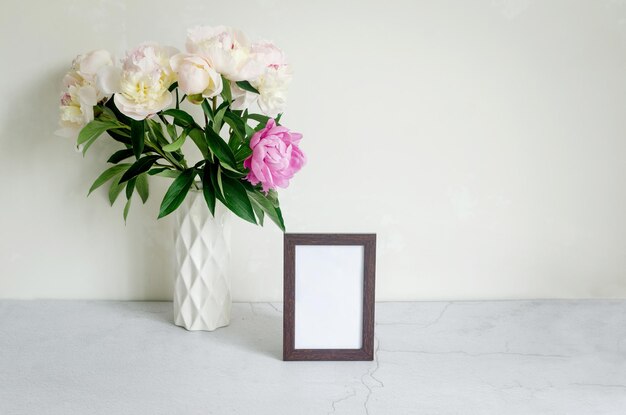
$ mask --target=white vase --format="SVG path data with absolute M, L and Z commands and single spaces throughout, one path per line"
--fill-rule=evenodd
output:
M 173 302 L 175 324 L 190 330 L 202 330 L 211 331 L 229 324 L 231 311 L 230 279 L 228 273 L 228 268 L 230 253 L 230 213 L 221 203 L 217 203 L 215 217 L 211 215 L 201 191 L 190 191 L 186 198 L 176 212 L 175 248 L 176 256 L 176 277 Z

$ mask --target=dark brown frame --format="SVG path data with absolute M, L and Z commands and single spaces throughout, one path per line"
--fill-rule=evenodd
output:
M 288 361 L 315 360 L 351 360 L 356 361 L 373 360 L 374 340 L 376 243 L 376 234 L 284 234 L 284 303 L 283 326 L 283 360 Z M 295 249 L 296 245 L 362 245 L 364 249 L 364 277 L 363 296 L 362 345 L 361 349 L 295 349 L 295 336 Z

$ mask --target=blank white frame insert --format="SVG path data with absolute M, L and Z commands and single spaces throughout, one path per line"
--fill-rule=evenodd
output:
M 364 245 L 296 245 L 295 250 L 295 278 L 294 345 L 296 349 L 361 349 L 363 340 L 363 301 L 364 279 Z

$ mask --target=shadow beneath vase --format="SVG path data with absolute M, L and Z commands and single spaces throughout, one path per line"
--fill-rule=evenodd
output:
M 254 354 L 259 354 L 273 359 L 282 360 L 282 308 L 280 304 L 266 303 L 234 303 L 232 307 L 231 321 L 228 326 L 219 328 L 213 331 L 190 331 L 174 324 L 172 302 L 127 302 L 122 305 L 123 309 L 134 318 L 150 320 L 158 324 L 160 330 L 165 330 L 173 336 L 177 337 L 186 336 L 191 340 L 201 339 L 212 344 L 212 347 Z

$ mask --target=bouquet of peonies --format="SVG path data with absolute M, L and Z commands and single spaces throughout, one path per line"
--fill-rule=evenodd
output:
M 270 42 L 249 43 L 242 32 L 226 27 L 199 26 L 188 30 L 185 54 L 174 48 L 150 43 L 143 44 L 127 53 L 119 68 L 108 51 L 98 50 L 77 57 L 64 79 L 61 100 L 60 135 L 76 137 L 78 148 L 84 153 L 104 132 L 124 146 L 107 160 L 114 165 L 104 171 L 94 182 L 88 193 L 110 181 L 109 198 L 112 205 L 123 189 L 127 199 L 123 214 L 126 220 L 132 196 L 136 192 L 145 204 L 148 197 L 148 176 L 162 176 L 174 179 L 164 197 L 160 207 L 159 218 L 166 216 L 180 206 L 190 189 L 202 191 L 209 210 L 213 215 L 218 201 L 240 217 L 252 223 L 262 224 L 265 214 L 284 231 L 284 224 L 276 192 L 277 187 L 286 188 L 293 176 L 305 164 L 305 157 L 298 145 L 302 135 L 291 131 L 279 123 L 285 105 L 287 88 L 291 80 L 291 68 L 280 49 Z M 202 156 L 201 160 L 193 164 L 185 158 L 181 147 L 190 138 Z M 204 120 L 200 123 L 182 107 L 201 107 Z M 262 114 L 250 110 L 255 103 Z

